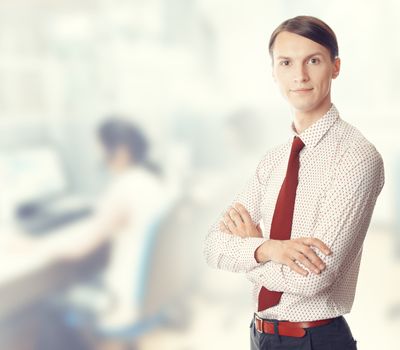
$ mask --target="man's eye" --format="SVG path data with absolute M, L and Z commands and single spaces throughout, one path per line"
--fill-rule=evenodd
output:
M 321 61 L 317 58 L 311 58 L 309 61 L 310 63 L 315 64 L 319 63 Z
M 283 60 L 285 61 L 281 61 L 280 64 L 280 65 L 284 65 L 285 66 L 289 65 L 289 61 L 287 60 Z

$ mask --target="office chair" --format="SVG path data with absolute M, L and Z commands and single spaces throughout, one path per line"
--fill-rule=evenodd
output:
M 140 310 L 140 318 L 131 324 L 118 328 L 109 329 L 101 328 L 96 325 L 95 316 L 80 310 L 68 310 L 65 315 L 65 321 L 68 326 L 81 330 L 90 343 L 95 344 L 99 342 L 112 341 L 120 344 L 125 349 L 137 349 L 136 343 L 142 336 L 160 326 L 171 324 L 178 324 L 183 318 L 184 312 L 179 312 L 179 301 L 176 300 L 179 296 L 168 297 L 160 303 L 157 303 L 156 307 L 151 307 L 150 310 Z M 135 295 L 133 296 L 138 302 L 142 309 L 144 309 L 150 286 L 150 279 L 153 259 L 157 242 L 164 231 L 162 226 L 166 223 L 171 214 L 175 208 L 176 200 L 175 199 L 162 208 L 154 220 L 150 223 L 143 247 L 143 254 L 141 258 L 137 280 L 133 281 L 136 287 Z

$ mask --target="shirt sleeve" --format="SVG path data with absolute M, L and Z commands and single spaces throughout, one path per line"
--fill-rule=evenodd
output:
M 211 226 L 205 238 L 203 251 L 207 264 L 213 268 L 225 270 L 232 272 L 246 272 L 260 264 L 256 260 L 254 255 L 256 248 L 267 240 L 262 237 L 248 237 L 244 238 L 224 232 L 219 229 L 219 224 L 229 207 L 238 201 L 245 206 L 255 224 L 259 223 L 261 219 L 261 213 L 260 209 L 262 196 L 262 187 L 261 178 L 265 171 L 267 164 L 267 152 L 259 162 L 253 174 L 242 189 L 236 194 L 231 202 L 220 214 L 217 219 Z
M 270 290 L 285 292 L 306 296 L 313 296 L 325 290 L 332 285 L 340 273 L 344 261 L 349 258 L 349 253 L 355 252 L 354 259 L 360 251 L 368 228 L 377 198 L 384 184 L 384 172 L 383 161 L 379 153 L 373 147 L 373 152 L 356 164 L 341 170 L 327 192 L 325 201 L 321 209 L 319 218 L 311 235 L 321 240 L 331 248 L 332 254 L 326 256 L 317 249 L 312 248 L 327 266 L 320 274 L 310 273 L 305 277 L 293 271 L 286 265 L 269 261 L 254 268 L 245 275 L 249 280 L 264 286 Z M 299 266 L 305 267 L 299 262 Z
M 128 191 L 124 182 L 116 180 L 114 180 L 114 183 L 110 184 L 97 200 L 93 216 L 93 232 L 97 232 L 98 235 L 106 236 L 107 237 L 111 235 L 127 220 L 129 207 L 127 203 L 128 199 L 129 199 L 127 193 L 132 195 L 132 191 Z

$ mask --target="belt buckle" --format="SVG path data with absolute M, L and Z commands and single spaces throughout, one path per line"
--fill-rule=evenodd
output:
M 281 323 L 280 321 L 275 322 L 274 320 L 273 325 L 273 332 L 271 333 L 268 332 L 268 334 L 275 334 L 294 337 L 303 337 L 306 333 L 305 329 L 303 328 L 293 328 L 291 334 L 287 334 L 287 329 L 283 328 L 280 327 Z M 265 322 L 270 322 L 260 317 L 256 314 L 254 314 L 255 316 L 255 327 L 257 332 L 260 333 L 267 333 L 265 332 L 264 331 L 264 326 Z M 259 321 L 261 325 L 260 330 L 258 330 L 257 325 Z M 284 324 L 283 322 L 282 327 Z
M 260 318 L 256 313 L 254 314 L 255 318 L 255 328 L 258 333 L 264 333 L 264 319 Z M 261 321 L 261 330 L 258 330 L 257 324 L 257 320 Z

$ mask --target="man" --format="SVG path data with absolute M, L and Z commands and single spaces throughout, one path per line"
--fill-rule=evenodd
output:
M 271 35 L 269 46 L 274 80 L 294 112 L 290 138 L 285 142 L 267 151 L 259 162 L 252 177 L 211 227 L 205 239 L 204 253 L 207 263 L 214 268 L 243 273 L 253 284 L 255 311 L 250 324 L 251 349 L 356 349 L 356 342 L 343 315 L 350 312 L 353 303 L 363 244 L 377 198 L 384 184 L 384 170 L 381 156 L 374 146 L 353 126 L 341 119 L 337 108 L 331 101 L 331 81 L 339 75 L 340 65 L 336 35 L 326 23 L 312 16 L 297 16 L 281 23 Z

